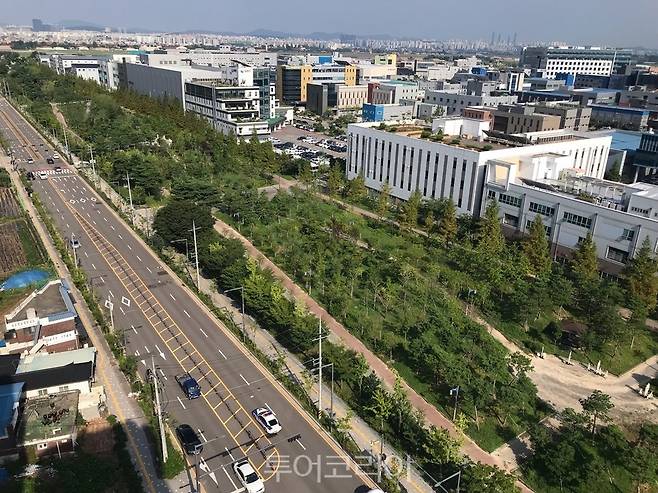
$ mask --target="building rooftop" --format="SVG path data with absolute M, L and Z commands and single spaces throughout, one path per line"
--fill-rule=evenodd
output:
M 70 435 L 75 432 L 79 397 L 79 392 L 65 392 L 27 400 L 24 409 L 19 430 L 19 439 L 24 445 L 57 437 Z
M 69 319 L 77 315 L 66 286 L 62 280 L 49 281 L 45 286 L 38 290 L 33 292 L 25 299 L 13 310 L 9 314 L 5 315 L 5 323 L 8 324 L 15 322 L 24 321 L 37 318 L 42 319 L 46 318 L 50 321 L 62 320 Z
M 0 384 L 18 383 L 24 382 L 26 391 L 46 388 L 51 387 L 57 387 L 91 380 L 93 378 L 94 368 L 92 362 L 85 362 L 69 364 L 64 366 L 11 375 L 7 375 L 0 377 Z
M 36 353 L 38 354 L 24 356 L 18 363 L 17 374 L 33 372 L 66 366 L 71 364 L 88 363 L 95 364 L 96 358 L 96 350 L 93 346 L 79 349 L 57 353 L 48 354 Z

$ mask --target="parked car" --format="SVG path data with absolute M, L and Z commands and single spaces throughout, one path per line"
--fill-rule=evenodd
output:
M 247 459 L 242 459 L 242 460 L 235 462 L 233 466 L 235 472 L 241 482 L 248 493 L 262 493 L 265 491 L 264 484 L 261 478 L 260 478 Z
M 265 408 L 261 407 L 253 410 L 252 414 L 260 426 L 266 431 L 268 435 L 274 435 L 281 431 L 282 427 L 275 414 L 269 408 Z
M 189 455 L 195 455 L 201 453 L 203 449 L 202 443 L 198 435 L 190 425 L 186 424 L 181 424 L 176 429 L 176 433 L 185 451 Z

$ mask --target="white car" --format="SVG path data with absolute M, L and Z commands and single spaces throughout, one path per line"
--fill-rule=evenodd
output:
M 261 478 L 260 478 L 247 459 L 243 459 L 234 463 L 233 468 L 240 481 L 243 485 L 247 493 L 262 493 L 265 491 L 264 484 Z
M 47 173 L 44 171 L 40 171 L 39 174 L 39 178 L 42 180 L 46 180 L 48 177 Z
M 60 156 L 56 151 L 54 154 L 53 152 L 53 156 L 52 154 L 53 159 L 59 159 L 60 157 Z
M 32 157 L 28 157 L 27 159 L 27 163 L 29 164 L 33 164 L 34 163 L 34 159 Z
M 71 246 L 73 249 L 77 249 L 81 246 L 79 240 L 75 238 L 71 238 L 70 241 Z
M 268 408 L 257 408 L 252 411 L 252 414 L 260 426 L 270 435 L 274 435 L 280 432 L 282 428 L 275 414 Z

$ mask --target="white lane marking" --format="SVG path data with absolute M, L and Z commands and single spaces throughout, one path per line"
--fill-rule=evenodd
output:
M 203 335 L 207 338 L 208 338 L 208 336 L 202 328 L 199 329 Z
M 67 222 L 66 225 L 67 229 L 70 229 L 70 226 Z
M 88 218 L 91 218 L 88 212 L 84 213 L 86 214 Z
M 190 318 L 191 318 L 190 314 L 184 309 L 183 311 L 189 319 Z
M 121 307 L 123 306 L 119 306 L 119 308 L 122 314 L 125 315 L 125 312 L 123 308 Z
M 135 350 L 135 356 L 139 357 L 140 355 L 139 350 Z
M 306 448 L 298 438 L 296 441 L 300 447 L 304 450 L 306 450 Z
M 88 258 L 89 257 L 87 252 L 85 250 L 84 255 Z
M 64 220 L 64 216 L 62 215 L 61 214 L 61 219 Z
M 103 218 L 107 223 L 107 218 L 103 217 Z M 100 213 L 100 209 L 98 212 Z
M 172 295 L 174 294 L 169 293 L 170 297 L 175 301 L 176 301 L 176 298 Z
M 104 280 L 102 276 L 99 276 L 99 279 L 102 281 L 100 282 L 104 284 Z
M 115 229 L 113 225 L 110 225 L 110 227 L 114 232 L 115 230 Z
M 142 259 L 138 256 L 140 255 L 136 255 L 137 260 L 140 262 L 142 262 Z
M 150 273 L 152 274 L 152 271 L 151 270 L 147 265 L 146 268 L 149 272 Z
M 95 270 L 96 270 L 96 267 L 94 263 L 91 263 L 92 268 Z
M 92 219 L 92 223 L 95 225 L 97 225 L 96 221 Z
M 109 293 L 111 297 L 115 297 L 114 296 L 111 290 L 108 290 Z
M 227 358 L 225 354 L 220 350 L 222 349 L 217 348 L 218 351 L 225 360 L 227 360 Z
M 164 380 L 168 380 L 167 376 L 164 373 L 162 369 L 157 369 L 160 371 L 161 375 L 164 379 Z
M 233 487 L 233 488 L 237 490 L 237 488 L 233 480 L 229 474 L 224 467 L 223 465 L 222 468 L 222 469 L 225 473 L 230 482 L 232 483 Z M 227 450 L 228 452 L 228 449 Z M 229 453 L 230 455 L 230 452 Z M 233 461 L 233 458 L 232 459 Z
M 229 449 L 226 447 L 225 446 L 225 450 L 231 458 L 232 461 L 235 461 L 234 457 L 231 453 Z
M 129 250 L 132 250 L 132 247 L 128 244 L 125 245 L 127 246 Z
M 163 352 L 158 346 L 156 343 L 155 347 L 161 357 L 165 360 L 166 360 L 165 354 Z
M 135 334 L 139 334 L 138 333 L 134 325 L 131 325 L 131 328 Z
M 185 411 L 186 408 L 179 396 L 177 396 L 177 399 L 180 404 Z
M 122 304 L 128 307 L 130 307 L 131 303 L 130 299 L 129 299 L 124 296 L 122 296 L 121 301 Z
M 207 442 L 207 440 L 201 429 L 198 429 L 198 431 L 201 437 L 203 438 L 204 442 Z
M 147 346 L 145 344 L 144 348 L 147 354 L 148 352 L 149 354 L 149 350 Z
M 122 241 L 123 239 L 123 238 L 121 234 L 118 234 L 118 236 Z
M 243 381 L 247 384 L 245 385 L 250 386 L 250 384 L 245 377 L 241 374 L 238 375 L 243 379 Z

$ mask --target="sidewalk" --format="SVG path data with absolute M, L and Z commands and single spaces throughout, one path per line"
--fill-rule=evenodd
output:
M 145 489 L 150 492 L 165 493 L 172 491 L 164 481 L 158 478 L 150 446 L 144 430 L 148 426 L 148 422 L 136 401 L 128 396 L 131 391 L 129 385 L 120 371 L 106 342 L 95 323 L 92 315 L 81 294 L 75 286 L 68 270 L 58 253 L 44 224 L 40 219 L 20 180 L 20 176 L 16 171 L 12 171 L 7 159 L 3 156 L 0 161 L 9 172 L 19 199 L 43 242 L 59 276 L 64 279 L 70 287 L 80 319 L 97 351 L 97 367 L 99 378 L 108 396 L 108 408 L 111 413 L 116 415 L 125 428 L 127 434 L 129 449 L 135 468 L 142 477 Z
M 275 339 L 270 333 L 260 327 L 252 317 L 245 315 L 246 332 L 259 350 L 273 359 L 283 356 L 286 366 L 292 375 L 300 382 L 304 381 L 305 368 L 297 358 L 281 345 Z M 360 418 L 355 415 L 350 419 L 351 427 L 349 433 L 366 458 L 374 450 L 375 456 L 379 453 L 380 441 L 379 434 Z M 202 277 L 200 278 L 201 291 L 210 296 L 215 305 L 228 311 L 237 325 L 241 325 L 242 320 L 241 312 L 231 298 L 217 292 L 212 281 Z M 416 469 L 412 467 L 400 478 L 400 483 L 411 493 L 430 493 L 434 491 L 424 480 Z M 333 400 L 333 412 L 337 418 L 345 417 L 350 409 L 348 405 L 338 397 L 334 395 Z M 394 456 L 400 464 L 405 464 L 405 458 L 400 456 L 386 441 L 382 449 L 387 458 L 386 463 L 389 467 L 393 462 Z M 324 383 L 322 389 L 325 412 L 330 413 L 331 391 L 330 385 Z M 311 388 L 310 396 L 318 396 L 318 384 L 314 383 Z

